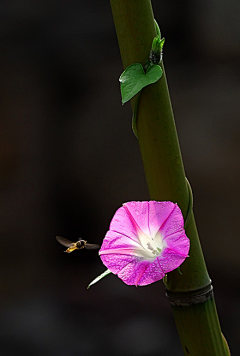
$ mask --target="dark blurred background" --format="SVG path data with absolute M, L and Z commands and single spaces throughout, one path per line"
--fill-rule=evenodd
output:
M 80 251 L 69 255 L 63 253 L 64 248 L 55 241 L 55 235 L 62 235 L 74 240 L 80 236 L 91 242 L 101 244 L 115 210 L 125 201 L 149 199 L 137 140 L 131 131 L 131 111 L 129 103 L 122 108 L 118 80 L 122 70 L 122 66 L 109 1 L 0 0 L 0 31 L 1 43 L 0 66 L 0 136 L 0 207 L 1 271 L 0 356 L 11 356 L 21 353 L 27 355 L 91 356 L 96 355 L 152 356 L 183 355 L 170 308 L 162 282 L 145 287 L 136 288 L 127 286 L 115 276 L 108 276 L 89 290 L 85 288 L 91 280 L 105 270 L 96 251 Z M 221 326 L 235 356 L 239 350 L 239 257 L 240 143 L 239 139 L 240 77 L 239 65 L 240 53 L 240 1 L 227 1 L 173 1 L 152 0 L 155 16 L 167 41 L 164 48 L 164 60 L 186 172 L 194 192 L 194 210 L 208 269 L 213 282 Z

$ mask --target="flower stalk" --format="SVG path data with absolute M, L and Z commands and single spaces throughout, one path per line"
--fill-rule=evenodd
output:
M 222 336 L 210 280 L 206 267 L 200 243 L 192 209 L 192 199 L 191 190 L 186 179 L 172 109 L 163 62 L 160 63 L 163 73 L 160 80 L 146 87 L 142 91 L 137 110 L 136 127 L 150 198 L 157 201 L 171 201 L 178 204 L 184 216 L 186 233 L 191 241 L 190 255 L 181 266 L 182 275 L 176 270 L 169 273 L 165 279 L 165 284 L 177 327 L 183 350 L 185 355 L 216 355 L 221 356 L 230 355 Z M 110 0 L 117 35 L 124 69 L 133 63 L 140 63 L 144 66 L 149 55 L 153 39 L 157 34 L 150 0 Z M 133 112 L 136 104 L 136 96 L 131 101 Z

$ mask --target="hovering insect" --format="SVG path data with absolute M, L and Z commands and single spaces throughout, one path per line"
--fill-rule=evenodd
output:
M 91 249 L 97 249 L 101 247 L 97 244 L 91 244 L 87 243 L 87 241 L 80 239 L 76 242 L 74 242 L 65 238 L 60 236 L 56 236 L 56 240 L 62 245 L 68 248 L 67 249 L 67 250 L 63 252 L 69 253 L 73 252 L 75 250 L 79 250 L 85 248 L 90 250 Z

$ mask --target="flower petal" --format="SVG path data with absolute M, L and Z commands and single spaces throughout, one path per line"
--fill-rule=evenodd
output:
M 137 233 L 138 231 L 139 233 L 139 228 L 145 235 L 150 235 L 149 224 L 149 203 L 148 201 L 144 202 L 137 201 L 133 201 L 123 204 L 123 206 L 129 215 L 129 219 L 131 219 L 135 225 Z
M 136 261 L 137 261 L 135 256 L 115 254 L 107 254 L 105 255 L 100 255 L 100 257 L 103 263 L 113 274 L 117 274 L 125 267 L 130 263 L 136 263 Z
M 139 241 L 137 233 L 137 226 L 134 220 L 132 219 L 127 210 L 124 206 L 121 206 L 116 212 L 110 224 L 110 231 L 114 231 L 120 234 L 124 235 L 128 238 L 138 243 Z
M 139 281 L 142 277 L 149 265 L 149 261 L 141 261 L 135 260 L 125 266 L 118 274 L 118 277 L 124 281 L 122 282 L 124 282 L 129 285 L 135 285 L 135 286 L 139 285 Z
M 161 265 L 158 262 L 156 258 L 154 262 L 144 261 L 133 261 L 125 266 L 118 274 L 118 277 L 124 281 L 127 285 L 143 286 L 147 285 L 162 279 L 163 278 L 165 274 L 163 270 Z
M 151 263 L 150 263 L 144 274 L 142 276 L 138 283 L 139 286 L 144 286 L 160 280 L 165 276 L 165 273 L 162 267 L 157 258 Z
M 179 231 L 179 230 L 183 229 L 184 225 L 184 221 L 181 210 L 180 209 L 177 204 L 174 204 L 174 208 L 173 209 L 166 220 L 165 221 L 160 228 L 160 231 L 162 235 L 166 237 L 167 236 L 174 233 Z
M 160 227 L 165 224 L 166 221 L 172 213 L 175 208 L 175 204 L 173 202 L 167 201 L 160 202 L 154 201 L 149 201 L 149 228 L 151 236 L 154 236 L 158 232 Z
M 186 237 L 184 229 L 183 229 L 173 234 L 169 235 L 164 238 L 164 246 L 165 246 L 170 249 L 177 254 L 179 254 L 186 257 L 188 256 L 190 245 L 190 240 Z
M 165 248 L 162 252 L 160 256 L 157 257 L 158 260 L 164 272 L 167 273 L 179 267 L 183 262 L 186 258 L 188 256 L 181 255 L 168 248 Z
M 134 240 L 127 236 L 121 233 L 115 231 L 109 230 L 106 234 L 101 247 L 100 252 L 99 250 L 100 253 L 105 250 L 112 249 L 130 248 L 134 249 L 135 248 L 139 248 L 140 246 L 139 242 Z

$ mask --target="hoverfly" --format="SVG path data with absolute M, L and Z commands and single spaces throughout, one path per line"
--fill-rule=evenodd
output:
M 65 238 L 60 236 L 56 236 L 56 240 L 62 245 L 68 248 L 67 249 L 65 252 L 69 253 L 74 251 L 75 250 L 79 250 L 85 248 L 90 250 L 91 249 L 97 249 L 101 247 L 97 244 L 90 244 L 86 241 L 82 239 L 80 239 L 76 242 L 74 242 Z

